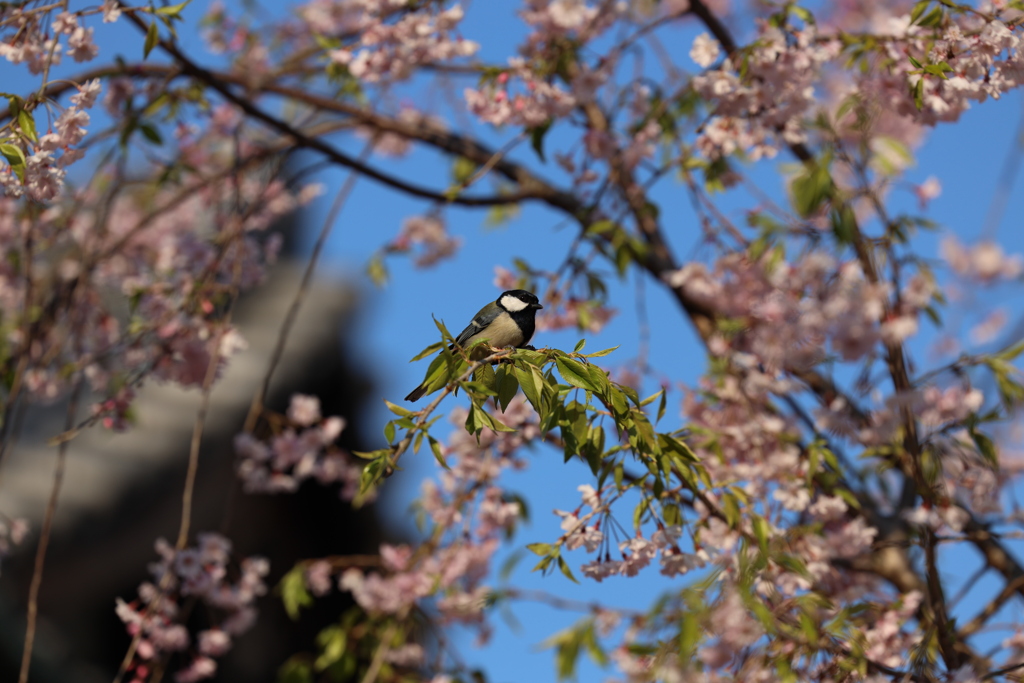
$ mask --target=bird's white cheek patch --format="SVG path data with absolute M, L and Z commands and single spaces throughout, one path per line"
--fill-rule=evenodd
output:
M 528 304 L 511 295 L 506 295 L 501 298 L 500 303 L 504 309 L 510 312 L 518 312 L 527 308 Z

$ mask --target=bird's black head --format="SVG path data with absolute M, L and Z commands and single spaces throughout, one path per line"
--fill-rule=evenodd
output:
M 497 305 L 509 313 L 518 313 L 524 311 L 529 311 L 532 313 L 537 309 L 543 308 L 535 294 L 525 290 L 518 289 L 503 292 L 497 300 Z

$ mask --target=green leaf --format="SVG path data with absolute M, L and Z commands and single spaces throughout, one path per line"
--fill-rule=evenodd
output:
M 586 340 L 584 339 L 580 339 L 577 343 L 574 348 L 574 353 L 578 353 L 579 352 L 584 348 L 586 344 Z
M 517 204 L 498 204 L 491 207 L 486 214 L 484 221 L 484 226 L 490 228 L 495 228 L 501 226 L 518 217 L 521 212 L 521 207 Z
M 192 0 L 185 0 L 185 1 L 175 5 L 162 7 L 156 9 L 156 13 L 161 16 L 171 19 L 180 19 L 180 15 L 182 11 Z
M 723 495 L 724 512 L 728 525 L 732 528 L 736 528 L 741 516 L 739 505 L 735 496 L 728 492 Z
M 408 417 L 416 415 L 416 412 L 395 404 L 385 399 L 383 399 L 386 405 L 391 412 L 402 417 Z
M 613 347 L 588 354 L 583 354 L 585 358 L 594 358 L 607 356 L 618 348 L 619 348 L 619 344 Z
M 998 468 L 998 454 L 994 443 L 989 436 L 973 428 L 968 431 L 979 452 L 987 462 L 989 462 L 993 467 Z
M 503 413 L 517 393 L 519 388 L 519 383 L 513 367 L 507 364 L 502 364 L 496 373 L 497 395 L 498 401 Z
M 790 7 L 793 14 L 806 23 L 812 25 L 816 23 L 813 14 L 807 9 L 798 5 L 794 5 Z
M 395 426 L 394 421 L 390 421 L 385 425 L 384 432 L 385 439 L 389 444 L 394 441 L 395 437 L 396 430 Z
M 516 550 L 504 561 L 499 569 L 498 575 L 501 582 L 508 582 L 516 567 L 524 556 L 521 550 Z
M 422 359 L 438 351 L 446 345 L 442 342 L 437 342 L 427 347 L 422 351 L 411 359 L 410 362 L 414 362 Z
M 539 158 L 542 162 L 546 162 L 543 146 L 545 137 L 552 125 L 552 120 L 548 121 L 540 125 L 530 129 L 531 145 Z
M 683 524 L 683 516 L 679 506 L 671 503 L 667 503 L 662 506 L 662 516 L 665 524 L 672 526 Z
M 481 431 L 484 425 L 481 420 L 480 410 L 475 404 L 471 404 L 464 427 L 468 433 L 475 435 Z
M 589 375 L 597 393 L 602 396 L 606 395 L 609 390 L 611 390 L 612 385 L 607 373 L 600 368 L 594 365 L 586 365 Z
M 759 515 L 755 515 L 752 522 L 754 534 L 763 555 L 768 556 L 769 527 L 767 521 Z
M 844 203 L 842 205 L 831 212 L 831 218 L 833 234 L 839 244 L 844 245 L 853 244 L 856 240 L 856 236 L 859 230 L 853 209 L 848 204 Z
M 369 452 L 355 451 L 351 451 L 351 454 L 366 460 L 374 460 L 387 453 L 391 453 L 389 449 L 379 449 Z
M 382 456 L 367 463 L 362 470 L 360 480 L 359 494 L 362 495 L 372 490 L 383 477 L 386 470 L 386 466 L 389 464 L 386 456 Z M 391 451 L 384 451 L 389 454 Z
M 313 605 L 313 599 L 306 587 L 304 566 L 297 565 L 281 578 L 278 588 L 287 615 L 293 620 L 297 620 L 301 608 Z
M 927 8 L 930 3 L 930 0 L 921 0 L 915 4 L 910 14 L 910 23 L 911 25 L 915 24 Z
M 517 430 L 509 426 L 497 419 L 487 411 L 480 408 L 481 411 L 485 417 L 489 428 L 496 432 L 513 433 L 517 431 Z
M 317 635 L 317 643 L 320 648 L 320 654 L 314 662 L 314 668 L 318 671 L 323 671 L 333 664 L 341 659 L 345 652 L 347 644 L 347 631 L 340 626 L 334 625 L 326 628 Z
M 435 325 L 442 335 L 444 339 L 454 344 L 455 338 L 449 331 L 443 322 L 439 320 L 435 317 L 432 317 Z
M 496 384 L 496 373 L 491 365 L 486 364 L 480 366 L 475 370 L 473 375 L 474 381 L 478 382 L 491 391 L 493 395 L 497 395 Z
M 595 663 L 602 667 L 608 666 L 608 658 L 603 650 L 599 645 L 596 638 L 595 630 L 593 626 L 593 621 L 591 620 L 588 627 L 583 631 L 582 638 L 582 642 L 591 658 Z
M 0 145 L 0 152 L 7 160 L 10 165 L 12 170 L 21 181 L 24 182 L 25 176 L 26 159 L 21 148 L 15 145 L 5 143 Z
M 607 398 L 609 407 L 616 418 L 620 419 L 629 412 L 629 407 L 625 393 L 621 389 L 618 385 L 609 392 Z
M 610 235 L 618 230 L 618 224 L 610 220 L 600 220 L 588 225 L 584 234 L 606 235 Z
M 455 159 L 452 168 L 452 178 L 455 183 L 461 186 L 466 184 L 469 179 L 474 175 L 478 167 L 476 163 L 464 157 L 460 156 Z
M 277 683 L 313 683 L 313 678 L 312 669 L 310 663 L 299 656 L 294 656 L 285 661 L 278 670 L 277 677 Z
M 444 387 L 456 376 L 461 374 L 466 365 L 464 361 L 456 361 L 446 350 L 436 357 L 429 367 L 424 382 L 427 387 L 427 393 L 432 393 Z
M 579 582 L 574 576 L 570 568 L 562 556 L 558 556 L 557 560 L 558 566 L 563 575 L 573 582 L 579 584 Z
M 927 73 L 938 76 L 943 80 L 947 80 L 946 72 L 953 71 L 952 67 L 946 62 L 944 61 L 939 63 L 925 66 L 923 70 Z
M 470 408 L 466 423 L 466 430 L 473 434 L 477 434 L 485 427 L 497 432 L 515 432 L 516 430 L 495 419 L 488 413 L 479 406 L 474 403 Z
M 556 365 L 562 378 L 566 383 L 576 387 L 591 391 L 598 391 L 594 385 L 587 369 L 582 363 L 568 358 L 556 358 Z
M 544 383 L 543 378 L 538 369 L 534 366 L 517 362 L 515 365 L 515 375 L 525 395 L 536 411 L 540 413 L 542 409 L 541 396 Z
M 539 556 L 547 556 L 552 554 L 554 550 L 554 546 L 546 543 L 531 543 L 526 546 L 527 549 Z
M 442 468 L 446 470 L 451 470 L 444 457 L 441 446 L 437 439 L 431 436 L 427 436 L 434 458 Z
M 375 254 L 368 263 L 366 269 L 367 274 L 376 287 L 382 287 L 387 284 L 389 276 L 388 271 L 384 263 L 383 257 L 379 254 Z M 417 360 L 415 357 L 413 360 Z
M 151 22 L 147 30 L 147 34 L 144 45 L 144 59 L 148 58 L 148 56 L 158 43 L 159 41 L 159 31 L 156 22 Z
M 659 398 L 659 396 L 664 397 L 664 390 L 662 389 L 655 393 L 642 400 L 639 405 L 642 407 L 649 405 Z
M 554 556 L 549 555 L 545 557 L 532 568 L 531 572 L 540 570 L 544 575 L 549 570 L 550 565 L 554 560 Z
M 633 519 L 633 524 L 635 529 L 640 529 L 645 514 L 648 512 L 650 504 L 650 499 L 645 496 L 637 505 L 634 510 Z
M 919 20 L 918 24 L 923 27 L 935 27 L 944 23 L 945 17 L 945 13 L 941 7 L 935 7 L 926 15 Z
M 1024 352 L 1024 341 L 1016 343 L 1005 349 L 995 354 L 994 357 L 995 358 L 1009 362 L 1014 360 Z
M 17 114 L 18 125 L 22 133 L 30 140 L 34 143 L 38 141 L 35 123 L 32 114 L 24 109 L 20 109 Z
M 794 179 L 791 185 L 793 207 L 800 216 L 806 218 L 816 213 L 825 201 L 831 196 L 833 189 L 832 179 L 827 168 L 819 163 L 808 169 L 802 174 Z
M 163 144 L 163 140 L 158 130 L 150 123 L 140 123 L 137 128 L 147 140 L 159 146 Z

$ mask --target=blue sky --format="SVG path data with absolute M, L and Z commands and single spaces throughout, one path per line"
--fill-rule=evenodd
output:
M 495 266 L 511 267 L 514 257 L 524 257 L 537 269 L 552 270 L 561 262 L 576 232 L 561 216 L 534 204 L 525 206 L 517 218 L 499 227 L 486 226 L 485 213 L 451 208 L 445 212 L 450 232 L 463 238 L 464 246 L 454 258 L 431 270 L 414 270 L 398 256 L 389 260 L 391 279 L 386 288 L 376 289 L 362 274 L 368 258 L 399 231 L 403 218 L 430 210 L 430 204 L 408 199 L 361 179 L 332 232 L 319 272 L 360 288 L 364 307 L 354 352 L 379 382 L 380 397 L 396 402 L 421 380 L 428 361 L 412 364 L 406 361 L 438 337 L 430 315 L 443 319 L 451 330 L 458 331 L 482 305 L 499 294 L 492 284 Z M 984 219 L 1023 112 L 1020 92 L 972 108 L 959 124 L 942 126 L 930 134 L 906 180 L 917 184 L 932 174 L 940 178 L 944 190 L 927 214 L 968 244 L 982 235 Z M 638 286 L 645 292 L 650 326 L 650 363 L 677 382 L 693 384 L 706 367 L 704 353 L 691 328 L 659 286 L 630 277 L 612 286 L 610 304 L 620 312 L 597 337 L 572 331 L 538 334 L 533 343 L 570 350 L 580 337 L 588 337 L 588 349 L 621 346 L 607 361 L 612 365 L 635 357 L 639 346 L 638 321 L 634 308 Z M 465 662 L 487 669 L 493 682 L 554 681 L 552 653 L 537 651 L 539 642 L 581 615 L 559 613 L 539 604 L 523 604 L 512 609 L 523 630 L 519 633 L 497 617 L 491 646 L 477 651 L 467 637 L 457 639 Z M 551 509 L 573 510 L 580 501 L 575 487 L 592 479 L 578 462 L 562 463 L 561 454 L 539 447 L 527 471 L 507 477 L 502 483 L 530 502 L 531 522 L 520 530 L 513 548 L 557 538 L 559 521 Z M 530 556 L 513 575 L 513 584 L 585 601 L 599 599 L 610 606 L 645 606 L 674 584 L 662 580 L 653 566 L 642 580 L 611 579 L 597 586 L 589 581 L 578 587 L 557 573 L 547 577 L 529 573 Z M 513 4 L 479 1 L 470 6 L 462 32 L 483 44 L 482 59 L 503 63 L 523 37 L 523 25 L 511 17 Z M 656 194 L 679 260 L 707 257 L 698 246 L 699 231 L 683 186 L 667 181 Z M 434 459 L 424 453 L 403 458 L 404 471 L 389 481 L 382 512 L 387 522 L 412 534 L 406 510 L 422 479 L 436 471 Z M 373 159 L 378 166 L 430 182 L 434 188 L 446 188 L 450 170 L 429 153 L 415 153 L 403 160 Z M 1024 252 L 1024 232 L 1018 205 L 1013 200 L 1022 185 L 1011 187 L 1009 206 L 995 236 L 1009 252 Z M 750 170 L 751 177 L 767 194 L 785 202 L 779 166 L 792 160 L 782 156 Z M 311 213 L 310 228 L 316 231 L 345 174 L 331 169 L 317 176 L 329 189 Z M 693 23 L 673 33 L 668 47 L 683 69 L 695 68 L 686 55 L 697 28 Z M 728 195 L 720 202 L 723 212 L 741 226 L 750 203 Z M 205 63 L 216 63 L 203 51 L 193 31 L 181 31 L 182 43 Z M 939 235 L 925 233 L 914 239 L 921 254 L 936 257 Z M 954 558 L 944 566 L 951 575 L 968 576 L 974 564 Z M 511 158 L 536 164 L 528 144 L 514 150 Z M 916 200 L 908 191 L 894 196 L 895 205 L 910 210 Z M 391 417 L 380 400 L 371 420 L 382 426 Z M 117 53 L 113 41 L 101 42 L 101 64 Z M 186 10 L 186 18 L 199 17 L 206 7 L 197 1 Z M 568 555 L 574 569 L 589 559 L 581 550 Z M 134 58 L 141 43 L 133 36 L 125 55 Z M 494 142 L 510 137 L 481 129 L 481 134 Z M 599 677 L 594 669 L 583 668 L 581 681 Z M 442 410 L 465 403 L 461 397 L 448 399 Z M 673 425 L 678 413 L 671 410 L 664 425 Z M 357 153 L 362 141 L 353 141 L 346 148 Z M 1021 310 L 1009 310 L 1012 325 Z M 1005 292 L 992 297 L 1007 300 Z M 500 566 L 508 551 L 495 562 Z

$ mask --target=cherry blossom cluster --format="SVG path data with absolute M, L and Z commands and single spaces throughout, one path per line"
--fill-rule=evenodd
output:
M 361 126 L 356 128 L 356 133 L 359 137 L 372 142 L 374 153 L 384 156 L 397 158 L 405 156 L 412 148 L 412 141 L 407 137 L 387 131 L 383 132 L 377 131 L 368 126 Z M 427 114 L 410 106 L 401 106 L 394 118 L 398 123 L 418 127 L 427 127 L 436 131 L 447 131 L 447 125 L 444 119 Z
M 348 0 L 343 2 L 313 2 L 301 9 L 300 14 L 313 32 L 326 37 L 339 38 L 354 36 L 356 41 L 328 52 L 331 63 L 345 66 L 353 77 L 368 83 L 387 82 L 407 79 L 417 67 L 474 55 L 479 48 L 479 44 L 457 36 L 455 32 L 465 13 L 458 3 L 444 10 L 437 2 L 423 3 L 419 9 L 407 11 L 407 3 L 394 0 Z
M 90 123 L 89 109 L 93 107 L 101 88 L 99 80 L 95 79 L 79 85 L 69 104 L 58 112 L 45 112 L 47 116 L 40 116 L 45 110 L 25 101 L 20 102 L 21 113 L 16 118 L 17 127 L 0 132 L 0 142 L 18 149 L 24 161 L 5 153 L 8 164 L 0 169 L 0 185 L 8 196 L 18 197 L 25 195 L 38 202 L 47 202 L 56 198 L 62 193 L 67 167 L 83 157 L 85 151 L 80 147 Z M 100 52 L 94 40 L 94 28 L 82 25 L 82 18 L 101 10 L 53 11 L 54 5 L 38 7 L 6 7 L 0 10 L 0 56 L 13 64 L 26 64 L 30 73 L 48 75 L 51 68 L 58 66 L 64 53 L 76 62 L 92 61 Z M 116 2 L 109 0 L 102 6 L 103 22 L 115 22 L 120 12 Z M 44 120 L 52 121 L 52 127 L 46 131 L 38 128 Z
M 10 165 L 0 171 L 0 183 L 8 196 L 19 197 L 26 194 L 33 200 L 43 202 L 53 200 L 59 196 L 63 188 L 67 167 L 82 158 L 85 151 L 78 146 L 86 135 L 90 117 L 86 110 L 93 106 L 101 88 L 99 80 L 94 79 L 78 87 L 78 92 L 71 97 L 71 105 L 65 108 L 56 119 L 54 128 L 38 137 L 38 141 L 33 143 L 27 136 L 27 131 L 22 130 L 21 135 L 9 138 L 6 142 L 20 147 L 25 155 L 25 165 L 20 168 Z
M 921 636 L 917 633 L 907 633 L 902 630 L 902 626 L 914 616 L 924 596 L 918 591 L 913 591 L 904 595 L 900 605 L 893 609 L 887 610 L 863 634 L 866 657 L 873 662 L 890 667 L 898 667 L 905 663 L 906 652 L 917 644 Z
M 940 255 L 954 272 L 962 278 L 981 284 L 992 284 L 1002 281 L 1018 278 L 1024 271 L 1024 258 L 1017 254 L 1007 256 L 996 242 L 986 240 L 969 247 L 960 243 L 955 236 L 947 236 L 940 242 Z
M 836 398 L 829 406 L 816 409 L 817 425 L 820 429 L 852 439 L 866 446 L 878 446 L 890 443 L 895 439 L 901 427 L 903 409 L 908 408 L 918 417 L 923 436 L 939 435 L 949 426 L 958 424 L 981 408 L 984 398 L 980 390 L 960 385 L 955 385 L 942 389 L 932 384 L 919 389 L 899 393 L 886 398 L 883 406 L 872 411 L 865 424 L 856 424 L 850 421 L 846 399 Z
M 390 246 L 389 251 L 406 252 L 416 247 L 418 252 L 414 261 L 415 265 L 422 268 L 429 267 L 444 259 L 452 257 L 461 245 L 462 239 L 448 234 L 443 219 L 437 215 L 420 215 L 407 218 L 403 223 L 400 233 Z
M 761 21 L 756 39 L 743 58 L 743 76 L 739 72 L 739 55 L 727 57 L 719 67 L 695 76 L 692 83 L 695 90 L 711 106 L 713 114 L 697 138 L 697 147 L 706 158 L 715 159 L 743 151 L 751 160 L 774 157 L 781 145 L 805 142 L 807 138 L 803 120 L 816 104 L 814 87 L 823 66 L 839 55 L 841 44 L 837 39 L 820 35 L 813 24 L 787 31 Z M 710 66 L 718 57 L 718 47 L 709 36 L 701 34 L 695 40 L 690 56 L 702 66 Z
M 884 26 L 880 34 L 885 40 L 879 40 L 877 60 L 893 60 L 891 69 L 874 69 L 859 80 L 857 89 L 882 106 L 923 125 L 955 121 L 975 102 L 980 102 L 989 97 L 996 98 L 1022 84 L 1022 56 L 1019 50 L 1020 39 L 1015 32 L 1019 27 L 997 19 L 989 21 L 974 13 L 951 15 L 948 25 L 935 29 L 912 25 L 907 14 L 892 15 L 879 23 Z M 942 75 L 923 70 L 926 65 L 939 65 Z M 916 57 L 916 66 L 907 56 Z
M 456 429 L 442 452 L 449 468 L 441 471 L 438 481 L 425 479 L 418 505 L 434 526 L 428 541 L 417 548 L 384 545 L 380 548 L 385 572 L 369 572 L 356 568 L 348 568 L 339 579 L 341 588 L 350 592 L 359 605 L 371 613 L 406 615 L 413 606 L 424 600 L 431 599 L 443 621 L 475 625 L 484 640 L 490 632 L 483 620 L 483 611 L 491 591 L 483 582 L 490 570 L 492 557 L 497 550 L 502 536 L 514 530 L 522 512 L 520 504 L 509 497 L 496 481 L 504 469 L 523 469 L 527 464 L 516 454 L 526 443 L 539 437 L 535 415 L 520 395 L 515 398 L 504 413 L 495 413 L 496 418 L 516 432 L 494 432 L 484 429 L 478 442 L 463 429 Z M 450 417 L 458 424 L 465 422 L 468 412 L 457 408 Z
M 361 468 L 350 455 L 337 448 L 335 442 L 345 427 L 345 419 L 334 416 L 325 418 L 321 416 L 319 398 L 295 393 L 292 397 L 286 416 L 287 426 L 264 441 L 247 432 L 239 433 L 234 440 L 234 448 L 238 458 L 237 471 L 246 493 L 294 493 L 305 480 L 312 479 L 323 485 L 341 482 L 341 498 L 352 501 L 358 492 Z
M 711 272 L 701 263 L 690 263 L 669 277 L 671 286 L 682 288 L 691 296 L 721 310 L 723 315 L 744 322 L 743 331 L 732 338 L 720 337 L 712 342 L 712 351 L 721 354 L 732 351 L 751 355 L 770 369 L 806 368 L 823 360 L 828 346 L 845 361 L 854 361 L 873 354 L 880 342 L 901 342 L 917 331 L 917 316 L 930 302 L 936 290 L 934 282 L 921 273 L 910 278 L 901 292 L 899 309 L 889 309 L 890 288 L 887 284 L 869 282 L 856 262 L 837 263 L 833 257 L 822 252 L 812 252 L 796 263 L 784 263 L 769 267 L 765 263 L 752 261 L 742 254 L 729 254 L 718 260 Z
M 903 10 L 878 6 L 870 21 L 875 37 L 862 59 L 871 65 L 843 87 L 833 79 L 829 86 L 839 96 L 835 102 L 837 108 L 852 97 L 877 109 L 876 133 L 907 141 L 917 138 L 913 127 L 955 120 L 973 103 L 996 97 L 1021 85 L 1023 70 L 1016 25 L 997 19 L 988 21 L 975 13 L 950 14 L 945 28 L 936 29 L 913 25 Z M 713 114 L 697 138 L 698 149 L 710 159 L 742 152 L 752 159 L 774 156 L 781 144 L 805 143 L 808 139 L 804 121 L 820 105 L 815 88 L 825 69 L 860 43 L 840 40 L 839 35 L 812 23 L 784 29 L 761 21 L 757 39 L 740 54 L 729 55 L 718 65 L 693 78 L 693 87 L 710 106 Z M 695 39 L 690 55 L 700 67 L 712 67 L 722 53 L 713 37 L 702 33 Z M 833 23 L 849 31 L 849 23 L 833 17 Z M 904 118 L 903 124 L 891 121 L 892 116 Z M 840 15 L 849 8 L 839 7 L 834 13 Z
M 524 22 L 533 28 L 521 50 L 524 54 L 540 54 L 553 42 L 570 36 L 581 44 L 594 39 L 611 27 L 626 13 L 628 6 L 626 2 L 597 2 L 592 4 L 584 0 L 527 0 L 520 14 Z
M 692 552 L 682 551 L 679 542 L 683 530 L 678 526 L 663 527 L 655 531 L 648 540 L 638 530 L 634 537 L 618 543 L 618 558 L 613 558 L 610 551 L 581 566 L 582 575 L 599 582 L 611 576 L 634 577 L 657 557 L 660 565 L 660 573 L 669 577 L 685 574 L 693 570 L 705 567 L 712 559 L 703 547 Z M 571 550 L 581 545 L 589 551 L 598 549 L 604 539 L 597 526 L 582 526 L 569 515 L 563 519 L 562 527 L 568 536 L 566 547 Z M 569 526 L 568 522 L 575 522 L 576 526 Z
M 665 645 L 665 641 L 658 639 L 658 624 L 642 623 L 627 631 L 624 643 L 612 651 L 611 658 L 630 683 L 688 680 L 701 670 L 701 680 L 730 681 L 768 681 L 777 679 L 773 651 L 781 647 L 787 654 L 787 662 L 801 680 L 832 681 L 837 661 L 842 659 L 841 650 L 835 650 L 822 661 L 819 652 L 808 648 L 798 639 L 791 640 L 783 633 L 773 633 L 770 639 L 762 619 L 751 609 L 752 597 L 743 585 L 726 575 L 714 587 L 717 596 L 708 596 L 708 607 L 699 614 L 703 635 L 692 661 L 680 661 L 677 648 Z M 914 621 L 923 598 L 920 591 L 911 591 L 894 600 L 888 599 L 862 603 L 861 618 L 842 626 L 842 650 L 863 652 L 869 671 L 884 667 L 900 669 L 909 661 L 910 653 L 919 645 L 921 634 L 914 630 Z M 979 681 L 968 667 L 949 674 L 943 681 Z M 815 618 L 830 619 L 835 615 L 835 610 L 819 610 Z M 889 678 L 867 676 L 864 680 L 881 683 Z M 774 609 L 777 618 L 785 608 L 778 604 Z M 791 617 L 794 624 L 798 613 Z M 678 606 L 685 611 L 686 604 Z
M 617 312 L 615 309 L 593 301 L 587 301 L 571 297 L 557 302 L 550 307 L 546 304 L 545 312 L 537 316 L 536 322 L 538 331 L 569 329 L 577 329 L 595 334 L 600 332 Z
M 137 643 L 130 672 L 135 683 L 145 682 L 157 663 L 174 653 L 181 653 L 189 662 L 175 673 L 176 683 L 192 683 L 213 677 L 217 668 L 216 658 L 224 655 L 232 647 L 232 640 L 249 630 L 257 619 L 256 599 L 266 593 L 264 579 L 270 570 L 267 561 L 260 557 L 245 558 L 235 567 L 231 562 L 231 542 L 217 533 L 199 533 L 197 546 L 177 550 L 163 539 L 157 540 L 156 549 L 160 559 L 149 567 L 154 580 L 140 584 L 137 599 L 129 603 L 118 598 L 116 611 Z M 189 612 L 184 609 L 186 601 L 198 601 L 208 608 L 210 623 L 194 634 L 184 620 Z
M 228 358 L 246 345 L 238 333 L 222 321 L 221 311 L 237 294 L 261 283 L 280 246 L 280 238 L 263 234 L 273 222 L 315 197 L 318 189 L 310 185 L 295 192 L 279 180 L 268 180 L 259 173 L 233 175 L 235 152 L 258 153 L 252 142 L 243 150 L 234 149 L 230 124 L 198 134 L 185 126 L 177 131 L 180 146 L 195 171 L 182 173 L 177 183 L 165 183 L 154 193 L 115 192 L 106 199 L 97 188 L 116 179 L 107 168 L 95 175 L 95 184 L 77 190 L 68 202 L 53 203 L 39 215 L 13 196 L 0 198 L 0 250 L 6 256 L 0 274 L 7 319 L 16 325 L 8 338 L 14 359 L 23 352 L 29 360 L 23 381 L 32 400 L 51 401 L 65 392 L 80 372 L 100 398 L 92 411 L 108 428 L 125 428 L 136 386 L 149 378 L 190 386 L 202 386 L 214 362 L 218 373 Z M 28 290 L 37 298 L 30 303 L 52 312 L 30 327 L 17 324 L 25 309 Z M 39 255 L 29 272 L 21 269 L 25 239 L 30 234 Z M 227 122 L 232 118 L 215 109 L 215 119 Z M 99 88 L 92 83 L 84 90 L 95 95 Z M 28 272 L 36 279 L 30 286 L 25 279 Z
M 509 58 L 509 67 L 479 88 L 465 88 L 464 95 L 469 110 L 482 121 L 497 126 L 511 125 L 529 127 L 541 126 L 550 120 L 567 116 L 577 105 L 576 97 L 556 84 L 538 77 L 522 57 Z
M 613 558 L 609 548 L 610 540 L 601 529 L 602 523 L 610 516 L 612 507 L 620 496 L 608 490 L 598 491 L 586 484 L 578 487 L 582 498 L 582 504 L 571 512 L 555 510 L 555 514 L 561 518 L 562 535 L 557 542 L 570 551 L 583 547 L 588 553 L 596 553 L 596 558 L 581 567 L 583 575 L 600 583 L 607 577 L 618 575 L 629 577 L 635 576 L 658 556 L 662 574 L 671 577 L 704 567 L 710 560 L 709 554 L 700 546 L 693 552 L 684 552 L 680 547 L 679 541 L 683 531 L 680 526 L 659 524 L 649 540 L 637 528 L 635 535 L 619 542 L 617 557 Z
M 60 63 L 64 53 L 77 62 L 90 61 L 98 55 L 98 49 L 94 42 L 94 29 L 83 26 L 80 21 L 86 16 L 100 12 L 104 23 L 115 22 L 121 13 L 117 0 L 104 0 L 101 7 L 70 12 L 65 9 L 56 13 L 54 5 L 38 7 L 24 6 L 5 6 L 0 11 L 0 56 L 13 64 L 26 64 L 31 74 L 39 74 Z

